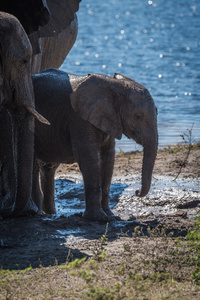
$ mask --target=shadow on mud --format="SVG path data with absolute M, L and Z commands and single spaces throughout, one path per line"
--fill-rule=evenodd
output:
M 41 266 L 47 266 L 65 263 L 68 258 L 70 253 L 70 258 L 80 258 L 88 255 L 87 253 L 78 249 L 78 247 L 71 252 L 70 247 L 73 242 L 80 243 L 83 239 L 88 240 L 99 239 L 105 232 L 106 224 L 100 224 L 97 222 L 90 222 L 82 218 L 82 213 L 85 207 L 83 183 L 66 179 L 56 180 L 56 205 L 57 215 L 32 216 L 0 220 L 0 267 L 4 269 L 24 269 L 30 266 L 34 268 Z M 111 209 L 117 202 L 119 196 L 127 185 L 115 183 L 111 189 L 112 198 Z M 116 233 L 112 232 L 112 239 L 117 237 Z
M 55 215 L 32 216 L 13 219 L 0 220 L 0 266 L 4 269 L 25 269 L 31 265 L 34 268 L 41 266 L 51 266 L 65 263 L 68 258 L 79 258 L 92 255 L 92 250 L 96 242 L 105 234 L 106 228 L 106 224 L 87 221 L 81 217 L 85 207 L 84 194 L 82 179 L 76 175 L 72 177 L 60 177 L 56 179 L 55 194 L 57 214 Z M 148 228 L 154 229 L 158 226 L 166 228 L 166 233 L 173 232 L 174 236 L 185 236 L 188 230 L 194 223 L 193 219 L 200 206 L 200 193 L 199 180 L 195 181 L 181 181 L 177 183 L 172 183 L 168 178 L 158 177 L 153 179 L 151 191 L 148 196 L 142 199 L 135 196 L 134 191 L 140 187 L 140 178 L 131 176 L 129 177 L 115 177 L 112 182 L 110 194 L 110 205 L 117 217 L 108 224 L 108 230 L 107 237 L 108 243 L 116 240 L 120 237 L 126 236 L 131 238 L 136 226 L 142 227 L 143 235 L 149 236 Z
M 57 238 L 57 229 L 51 226 L 51 224 L 45 224 L 42 217 L 38 216 L 32 217 L 23 217 L 12 219 L 7 219 L 2 221 L 0 232 L 0 266 L 4 269 L 24 269 L 30 266 L 34 268 L 41 266 L 52 266 L 57 263 L 60 264 L 65 263 L 69 252 L 69 247 L 62 244 L 64 241 L 64 237 Z M 82 257 L 86 255 L 77 249 L 75 252 L 75 256 Z

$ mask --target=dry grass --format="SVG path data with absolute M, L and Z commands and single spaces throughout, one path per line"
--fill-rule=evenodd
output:
M 165 230 L 157 228 L 153 230 L 149 229 L 148 236 L 143 235 L 140 227 L 136 227 L 134 232 L 132 238 L 128 237 L 119 238 L 117 251 L 112 252 L 106 237 L 106 233 L 99 241 L 94 248 L 93 257 L 73 260 L 71 261 L 67 260 L 65 264 L 58 265 L 55 260 L 55 265 L 44 268 L 42 265 L 34 270 L 31 266 L 24 270 L 0 270 L 0 299 L 94 299 L 98 300 L 103 299 L 188 299 L 200 299 L 200 286 L 195 284 L 191 276 L 195 269 L 195 262 L 191 258 L 190 247 L 186 238 L 176 239 L 166 235 Z

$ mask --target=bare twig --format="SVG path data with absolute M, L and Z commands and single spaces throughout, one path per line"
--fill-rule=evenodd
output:
M 188 144 L 188 150 L 184 159 L 180 162 L 180 166 L 179 170 L 177 174 L 173 180 L 173 181 L 177 181 L 176 180 L 181 173 L 183 167 L 185 167 L 187 163 L 191 149 L 192 149 L 192 131 L 194 124 L 194 122 L 191 127 L 191 129 L 187 129 L 188 133 L 185 133 L 179 136 L 183 137 L 182 138 L 184 142 L 184 143 Z

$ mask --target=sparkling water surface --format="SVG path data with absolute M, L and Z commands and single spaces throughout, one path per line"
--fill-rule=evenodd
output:
M 184 0 L 172 1 L 159 0 L 153 1 L 149 0 L 128 0 L 124 1 L 116 0 L 85 0 L 80 3 L 80 8 L 78 14 L 79 30 L 76 42 L 64 63 L 61 69 L 71 73 L 81 75 L 89 73 L 99 73 L 112 76 L 116 72 L 131 78 L 147 87 L 151 93 L 158 109 L 159 147 L 183 142 L 181 135 L 188 132 L 192 127 L 192 141 L 200 141 L 200 0 Z M 138 149 L 138 145 L 124 136 L 121 140 L 116 142 L 116 150 L 129 151 Z

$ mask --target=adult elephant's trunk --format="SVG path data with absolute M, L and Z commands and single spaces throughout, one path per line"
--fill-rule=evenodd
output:
M 12 116 L 13 137 L 13 141 L 14 149 L 13 148 L 14 165 L 17 182 L 15 206 L 13 214 L 15 216 L 22 214 L 26 208 L 31 197 L 32 185 L 33 156 L 34 152 L 34 118 L 23 108 L 19 108 L 17 113 Z
M 4 108 L 0 113 L 0 119 L 1 123 L 0 132 L 1 145 L 0 150 L 0 216 L 4 217 L 17 216 L 23 213 L 29 203 L 32 189 L 32 175 L 34 144 L 34 118 L 30 115 L 26 109 L 17 107 L 9 114 Z
M 15 108 L 11 113 L 12 125 L 13 147 L 13 157 L 15 172 L 17 180 L 17 184 L 15 206 L 13 214 L 15 216 L 21 215 L 26 209 L 30 205 L 32 188 L 33 154 L 34 156 L 34 117 L 30 113 L 30 107 L 34 109 L 35 105 L 34 101 L 35 102 L 33 89 L 31 76 L 27 73 L 24 78 L 18 82 L 15 80 L 15 85 L 14 102 L 17 106 Z
M 0 125 L 1 123 L 0 130 L 0 216 L 5 217 L 9 217 L 13 213 L 15 205 L 16 194 L 17 186 L 17 180 L 15 171 L 15 167 L 13 163 L 13 151 L 12 144 L 13 146 L 12 137 L 12 129 L 10 125 L 10 117 L 5 109 L 0 109 Z
M 34 148 L 34 119 L 33 115 L 38 119 L 44 123 L 49 124 L 48 121 L 41 116 L 35 111 L 34 104 L 34 96 L 31 78 L 30 76 L 25 76 L 24 80 L 15 81 L 14 84 L 15 88 L 13 92 L 12 102 L 7 102 L 5 106 L 7 110 L 3 109 L 0 112 L 0 124 L 1 122 L 0 133 L 1 146 L 0 149 L 0 216 L 6 217 L 13 216 L 17 216 L 23 214 L 24 211 L 28 209 L 34 210 L 35 209 L 31 203 L 32 179 L 33 160 Z
M 148 142 L 147 146 L 144 146 L 143 162 L 142 171 L 142 184 L 141 191 L 136 191 L 136 195 L 140 197 L 143 197 L 147 195 L 149 191 L 151 184 L 152 174 L 155 161 L 157 152 L 157 136 L 154 141 L 151 143 Z

